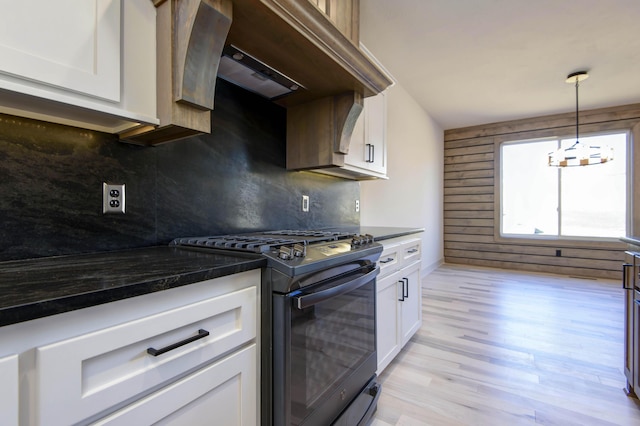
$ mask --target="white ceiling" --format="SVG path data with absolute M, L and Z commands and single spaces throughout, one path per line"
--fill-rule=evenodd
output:
M 640 103 L 640 0 L 361 0 L 361 41 L 384 65 L 398 82 L 445 130 L 480 124 L 575 111 L 575 86 L 565 83 L 566 76 L 573 71 L 587 70 L 590 76 L 579 87 L 580 110 L 629 104 Z

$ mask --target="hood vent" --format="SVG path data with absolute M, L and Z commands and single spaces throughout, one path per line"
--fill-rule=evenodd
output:
M 298 83 L 246 53 L 229 44 L 224 49 L 219 65 L 218 72 L 218 77 L 252 92 L 271 100 L 277 99 L 305 88 Z

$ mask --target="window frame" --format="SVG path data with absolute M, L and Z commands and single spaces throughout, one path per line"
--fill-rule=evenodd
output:
M 496 241 L 508 242 L 537 243 L 554 245 L 560 242 L 588 242 L 608 246 L 613 242 L 618 242 L 626 235 L 621 235 L 617 237 L 592 237 L 557 235 L 503 234 L 503 222 L 502 197 L 503 193 L 502 166 L 502 147 L 507 145 L 531 143 L 556 140 L 560 146 L 560 140 L 575 138 L 575 134 L 559 133 L 551 128 L 543 131 L 531 132 L 520 132 L 521 138 L 515 135 L 502 135 L 494 139 L 494 196 L 494 237 Z M 627 235 L 632 235 L 635 223 L 634 212 L 634 167 L 635 158 L 633 150 L 635 130 L 628 127 L 608 127 L 604 129 L 597 125 L 591 125 L 581 126 L 581 137 L 587 137 L 612 134 L 626 134 L 626 162 L 625 166 L 626 176 L 626 197 L 625 226 Z M 559 188 L 558 197 L 561 197 L 561 174 L 558 170 L 558 184 Z M 561 212 L 557 216 L 559 223 L 561 220 Z

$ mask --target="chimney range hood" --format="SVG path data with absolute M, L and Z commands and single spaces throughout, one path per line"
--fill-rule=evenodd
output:
M 219 65 L 217 76 L 231 83 L 271 100 L 277 99 L 302 89 L 305 90 L 300 84 L 255 58 L 232 45 L 228 45 L 224 49 Z
M 211 132 L 211 111 L 214 106 L 216 76 L 261 95 L 286 108 L 288 126 L 300 127 L 288 132 L 287 145 L 302 144 L 319 147 L 330 144 L 339 160 L 347 151 L 351 125 L 361 109 L 362 98 L 380 93 L 393 82 L 391 78 L 358 47 L 358 30 L 357 15 L 359 0 L 345 0 L 350 9 L 336 9 L 340 20 L 351 23 L 348 31 L 334 23 L 327 14 L 310 0 L 152 0 L 157 10 L 157 94 L 159 126 L 141 126 L 119 133 L 121 141 L 141 145 L 156 145 Z M 322 130 L 312 132 L 303 128 Z

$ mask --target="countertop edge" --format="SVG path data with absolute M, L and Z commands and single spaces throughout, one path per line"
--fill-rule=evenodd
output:
M 624 237 L 620 238 L 620 241 L 633 245 L 640 246 L 640 239 L 636 239 L 631 237 Z

